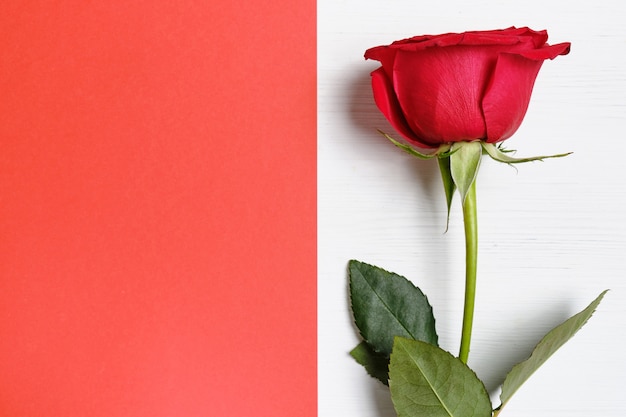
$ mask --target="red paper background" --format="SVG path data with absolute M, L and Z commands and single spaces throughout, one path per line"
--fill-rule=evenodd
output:
M 59 1 L 3 1 L 0 14 L 0 416 L 204 416 L 316 416 L 316 248 L 315 1 L 205 1 Z

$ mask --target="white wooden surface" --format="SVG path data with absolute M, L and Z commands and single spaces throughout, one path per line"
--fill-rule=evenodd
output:
M 563 159 L 518 166 L 517 170 L 485 159 L 478 180 L 480 240 L 477 311 L 470 363 L 496 400 L 500 383 L 511 366 L 524 359 L 545 332 L 582 308 L 606 287 L 611 290 L 590 322 L 520 389 L 501 416 L 506 417 L 624 417 L 626 411 L 624 346 L 626 342 L 626 217 L 625 202 L 626 140 L 626 3 L 618 0 L 583 2 L 532 0 L 524 2 L 460 1 L 421 2 L 404 0 L 318 0 L 319 79 L 318 83 L 319 221 L 319 415 L 323 417 L 395 417 L 387 389 L 369 377 L 347 354 L 358 341 L 348 310 L 346 263 L 352 257 L 410 277 L 428 296 L 435 309 L 441 346 L 456 354 L 459 341 L 464 274 L 462 224 L 458 198 L 454 205 L 449 233 L 445 234 L 445 204 L 436 162 L 419 161 L 399 151 L 376 133 L 377 128 L 394 133 L 372 102 L 369 73 L 379 65 L 361 58 L 366 48 L 418 34 L 523 26 L 550 31 L 550 43 L 572 41 L 572 53 L 543 64 L 523 126 L 506 144 L 521 156 L 574 151 L 573 155 Z

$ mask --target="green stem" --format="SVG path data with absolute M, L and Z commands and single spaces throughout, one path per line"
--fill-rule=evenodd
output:
M 461 342 L 460 349 L 459 358 L 463 363 L 467 363 L 470 349 L 474 311 L 476 287 L 477 255 L 478 241 L 477 209 L 476 208 L 476 183 L 475 179 L 469 188 L 463 203 L 463 213 L 465 234 L 466 250 L 466 277 L 465 290 L 464 311 Z

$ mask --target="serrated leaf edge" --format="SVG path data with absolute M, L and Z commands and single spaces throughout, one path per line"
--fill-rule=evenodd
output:
M 530 356 L 525 360 L 515 365 L 507 374 L 502 385 L 503 389 L 500 397 L 502 402 L 494 411 L 493 417 L 497 417 L 502 409 L 527 380 L 555 353 L 577 333 L 588 321 L 592 317 L 604 296 L 609 290 L 605 290 L 586 307 L 549 331 L 534 348 Z M 525 379 L 521 381 L 515 389 L 507 395 L 506 399 L 502 400 L 505 385 L 510 375 L 515 371 L 521 368 L 531 360 L 537 353 L 538 349 L 542 347 L 551 334 L 555 333 L 560 328 L 589 310 L 591 308 L 589 315 L 569 337 L 561 342 L 559 346 L 550 353 L 535 369 L 531 371 Z
M 399 321 L 384 302 L 382 303 L 396 320 L 407 332 L 412 338 L 411 340 L 417 340 L 438 347 L 439 337 L 436 331 L 436 317 L 435 319 L 433 308 L 426 294 L 418 287 L 405 277 L 399 274 L 387 270 L 378 266 L 366 263 L 352 258 L 348 263 L 348 273 L 350 277 L 349 281 L 351 282 L 350 264 L 355 263 L 366 265 L 384 272 L 387 274 L 396 276 L 405 280 L 422 294 L 429 308 L 430 314 L 432 318 L 434 331 L 434 343 L 427 342 L 415 338 L 415 336 L 406 328 L 404 324 Z M 355 318 L 354 322 L 364 342 L 375 352 L 379 354 L 388 355 L 388 352 L 382 352 L 375 347 L 371 342 L 363 333 L 357 324 Z M 350 309 L 354 317 L 354 308 L 351 288 L 349 289 L 350 301 Z
M 385 355 L 375 351 L 364 339 L 363 341 L 353 348 L 349 353 L 352 358 L 360 365 L 364 368 L 369 376 L 379 381 L 388 387 L 388 368 L 390 359 L 389 355 Z M 381 360 L 385 360 L 387 369 L 387 379 L 384 380 L 375 375 L 369 365 L 365 363 L 360 361 L 355 354 L 357 350 L 362 348 L 363 345 L 365 349 L 370 349 L 374 355 L 379 355 Z

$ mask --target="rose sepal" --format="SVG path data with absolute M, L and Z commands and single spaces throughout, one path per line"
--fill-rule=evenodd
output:
M 461 195 L 462 204 L 464 204 L 467 195 L 478 174 L 479 169 L 482 156 L 482 149 L 480 141 L 472 141 L 470 142 L 456 142 L 452 144 L 450 156 L 450 170 L 452 178 Z
M 381 134 L 391 142 L 397 147 L 409 154 L 423 160 L 431 159 L 436 157 L 441 158 L 446 157 L 450 155 L 451 145 L 449 144 L 442 144 L 437 150 L 432 153 L 423 153 L 418 151 L 414 148 L 408 145 L 398 141 L 386 133 L 380 130 L 377 131 Z
M 490 156 L 494 160 L 498 162 L 509 164 L 521 163 L 537 161 L 543 161 L 544 159 L 564 157 L 569 155 L 573 152 L 544 156 L 542 156 L 519 158 L 515 158 L 508 155 L 508 153 L 514 153 L 515 151 L 510 150 L 506 150 L 499 145 L 497 146 L 491 143 L 481 142 L 482 147 L 486 154 Z
M 446 198 L 447 209 L 446 228 L 446 233 L 449 226 L 450 213 L 453 196 L 456 190 L 456 186 L 452 177 L 449 156 L 444 158 L 439 158 L 438 163 L 440 170 L 443 185 Z
M 464 202 L 468 191 L 475 180 L 478 170 L 483 152 L 480 141 L 458 142 L 450 144 L 443 144 L 435 152 L 427 154 L 421 152 L 409 145 L 398 141 L 386 133 L 379 129 L 380 133 L 397 147 L 409 154 L 423 160 L 428 160 L 437 157 L 446 198 L 447 210 L 446 230 L 448 229 L 451 206 L 454 193 L 458 187 L 461 196 L 462 202 Z M 453 156 L 460 151 L 459 155 Z

